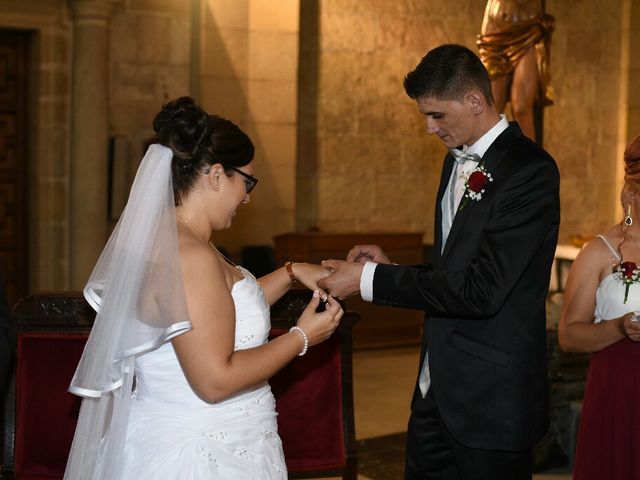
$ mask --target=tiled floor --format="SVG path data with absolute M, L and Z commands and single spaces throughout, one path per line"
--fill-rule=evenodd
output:
M 417 372 L 419 353 L 417 347 L 356 351 L 353 356 L 354 368 L 354 389 L 356 436 L 359 441 L 406 431 L 406 425 L 408 420 L 410 399 Z M 395 480 L 394 475 L 399 479 L 403 477 L 398 468 L 392 472 L 387 469 L 374 477 L 358 476 L 362 480 Z M 537 474 L 532 477 L 536 480 L 571 480 L 571 474 Z M 394 449 L 394 443 L 390 442 L 390 450 Z

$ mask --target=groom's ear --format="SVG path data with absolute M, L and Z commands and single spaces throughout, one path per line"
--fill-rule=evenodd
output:
M 476 90 L 470 90 L 465 96 L 465 100 L 471 111 L 475 114 L 481 114 L 484 110 L 486 102 L 483 95 L 480 91 Z

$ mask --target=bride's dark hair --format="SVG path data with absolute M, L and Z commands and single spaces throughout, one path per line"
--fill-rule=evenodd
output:
M 197 177 L 210 165 L 220 163 L 228 176 L 233 174 L 231 167 L 241 167 L 250 163 L 254 155 L 254 147 L 249 137 L 234 123 L 222 117 L 208 114 L 190 97 L 184 96 L 168 102 L 156 116 L 153 121 L 153 128 L 156 134 L 150 143 L 160 143 L 173 151 L 172 170 L 175 204 L 181 204 L 181 196 L 191 189 Z

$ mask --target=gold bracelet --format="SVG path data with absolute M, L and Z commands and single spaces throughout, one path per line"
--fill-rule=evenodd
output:
M 294 262 L 290 261 L 286 261 L 284 265 L 285 269 L 289 276 L 292 282 L 295 283 L 297 280 L 293 271 L 292 266 Z

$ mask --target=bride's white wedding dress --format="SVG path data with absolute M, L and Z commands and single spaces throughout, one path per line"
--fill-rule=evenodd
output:
M 241 392 L 221 402 L 210 404 L 203 401 L 191 389 L 184 375 L 172 345 L 169 341 L 156 350 L 137 358 L 135 364 L 137 382 L 131 406 L 128 431 L 126 438 L 122 479 L 129 480 L 287 479 L 287 474 L 281 442 L 277 432 L 275 401 L 267 382 L 250 390 Z M 270 328 L 269 306 L 258 283 L 250 273 L 241 268 L 244 278 L 234 284 L 232 291 L 236 312 L 235 350 L 259 346 L 267 341 Z

